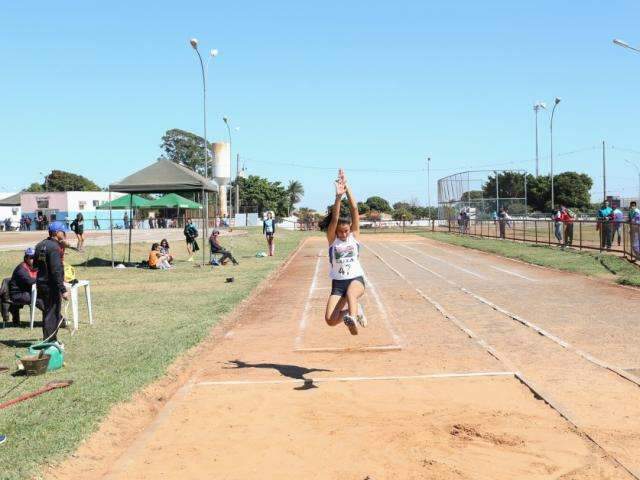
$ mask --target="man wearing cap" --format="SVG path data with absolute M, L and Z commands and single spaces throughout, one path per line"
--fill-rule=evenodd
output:
M 38 297 L 44 301 L 43 324 L 43 339 L 53 342 L 57 341 L 57 332 L 61 322 L 61 309 L 62 299 L 69 300 L 69 294 L 64 284 L 64 274 L 63 257 L 65 233 L 68 229 L 65 224 L 59 221 L 55 221 L 48 225 L 49 237 L 38 244 L 35 249 L 36 266 L 38 271 L 37 276 L 37 285 Z
M 32 247 L 25 250 L 23 261 L 14 270 L 9 283 L 9 296 L 11 303 L 9 310 L 12 316 L 14 325 L 20 324 L 20 309 L 25 305 L 30 305 L 31 299 L 32 286 L 36 283 L 37 274 L 37 270 L 34 265 L 35 250 Z M 43 310 L 44 304 L 41 298 L 36 299 L 36 305 L 38 309 Z

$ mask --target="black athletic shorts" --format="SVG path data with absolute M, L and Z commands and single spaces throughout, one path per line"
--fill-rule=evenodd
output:
M 331 295 L 345 296 L 348 288 L 352 281 L 359 281 L 365 287 L 365 282 L 363 276 L 359 276 L 351 279 L 341 280 L 332 280 L 332 284 Z

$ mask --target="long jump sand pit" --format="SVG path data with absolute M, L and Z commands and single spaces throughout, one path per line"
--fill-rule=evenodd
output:
M 151 435 L 123 456 L 107 479 L 198 479 L 209 478 L 233 480 L 274 479 L 502 479 L 602 479 L 625 478 L 588 441 L 572 431 L 564 420 L 510 376 L 326 382 L 318 381 L 315 388 L 300 389 L 301 383 L 195 384 L 168 417 L 156 425 Z

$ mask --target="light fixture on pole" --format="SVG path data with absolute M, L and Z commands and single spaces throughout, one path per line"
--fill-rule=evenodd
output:
M 535 173 L 536 171 L 536 177 L 540 176 L 539 175 L 539 158 L 538 135 L 538 113 L 540 109 L 546 110 L 546 103 L 539 101 L 534 104 L 533 109 L 535 113 L 535 152 L 536 168 Z
M 618 39 L 613 39 L 613 43 L 618 46 L 634 51 L 640 53 L 640 49 L 633 47 L 626 42 L 622 40 Z
M 206 69 L 202 57 L 198 49 L 198 40 L 195 38 L 191 38 L 189 42 L 191 46 L 197 54 L 201 68 L 203 91 L 203 119 L 204 133 L 203 137 L 204 149 L 204 176 L 208 181 L 209 177 L 209 152 L 207 136 L 207 120 L 206 97 L 206 88 L 208 67 L 210 59 L 218 55 L 218 49 L 211 49 L 207 60 Z M 204 192 L 203 198 L 204 208 L 203 243 L 202 253 L 203 257 L 203 264 L 206 263 L 205 254 L 206 249 L 205 248 L 208 231 L 208 225 L 209 221 L 208 214 L 208 192 Z
M 554 186 L 554 180 L 553 157 L 553 122 L 555 110 L 561 99 L 557 96 L 554 101 L 554 105 L 552 110 L 550 122 L 550 165 L 551 187 L 551 205 L 553 211 L 555 207 Z

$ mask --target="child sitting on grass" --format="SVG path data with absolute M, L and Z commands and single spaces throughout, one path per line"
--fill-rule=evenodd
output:
M 150 269 L 169 269 L 173 267 L 169 263 L 168 256 L 161 253 L 159 243 L 153 243 L 151 251 L 149 255 L 148 264 Z

